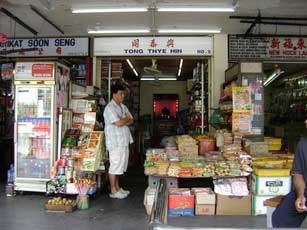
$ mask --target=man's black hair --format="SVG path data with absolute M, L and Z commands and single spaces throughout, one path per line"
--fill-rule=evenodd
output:
M 112 95 L 117 93 L 119 91 L 124 91 L 125 90 L 125 86 L 124 86 L 121 84 L 117 83 L 111 86 L 111 91 Z

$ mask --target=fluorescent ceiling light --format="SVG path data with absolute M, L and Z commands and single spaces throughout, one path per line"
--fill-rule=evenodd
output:
M 160 77 L 162 78 L 158 78 L 158 80 L 165 81 L 173 81 L 178 79 L 175 77 L 173 78 L 169 77 L 171 78 L 166 78 Z M 141 80 L 144 81 L 152 81 L 156 80 L 156 78 L 142 77 Z
M 126 61 L 129 65 L 130 67 L 133 71 L 136 76 L 138 76 L 138 74 L 133 65 L 129 59 L 126 59 Z
M 138 76 L 138 75 L 137 71 L 133 68 L 133 71 L 136 76 Z
M 159 80 L 166 80 L 170 81 L 177 80 L 177 78 L 175 77 L 173 78 L 159 78 Z
M 148 33 L 151 31 L 147 29 L 135 29 L 133 30 L 89 30 L 88 33 L 91 34 L 118 34 L 133 33 L 131 34 L 136 33 Z
M 156 79 L 154 78 L 150 78 L 142 77 L 141 80 L 144 81 L 152 81 Z
M 126 61 L 129 65 L 131 69 L 135 69 L 134 68 L 130 60 L 128 59 L 126 59 Z
M 285 72 L 283 71 L 279 71 L 281 72 L 274 72 L 264 83 L 264 85 L 265 87 L 272 83 L 275 79 L 276 79 L 283 73 Z
M 147 12 L 148 10 L 147 8 L 143 7 L 134 7 L 132 8 L 72 8 L 72 13 L 114 13 L 131 12 Z
M 159 28 L 158 33 L 197 33 L 195 34 L 203 33 L 207 34 L 214 33 L 221 33 L 221 29 L 160 29 Z
M 157 11 L 160 12 L 234 12 L 235 10 L 235 8 L 233 7 L 158 7 Z
M 183 63 L 183 59 L 180 59 L 180 61 L 178 73 L 178 75 L 177 73 L 178 77 L 181 75 L 182 67 Z

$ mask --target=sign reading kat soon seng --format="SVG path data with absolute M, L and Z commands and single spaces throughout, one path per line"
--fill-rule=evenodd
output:
M 307 60 L 307 37 L 245 37 L 237 35 L 229 35 L 229 61 L 252 60 L 261 60 L 259 61 L 268 60 L 277 60 L 298 61 Z
M 89 56 L 89 38 L 59 37 L 61 38 L 44 38 L 22 39 L 8 39 L 4 42 L 0 42 L 0 55 L 8 57 L 28 57 L 51 56 Z

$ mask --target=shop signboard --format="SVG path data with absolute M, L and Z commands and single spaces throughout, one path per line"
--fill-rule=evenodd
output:
M 167 37 L 112 37 L 94 38 L 94 56 L 213 56 L 213 38 L 208 36 L 196 37 L 174 37 L 171 36 Z
M 59 38 L 44 38 L 22 39 L 7 39 L 6 42 L 0 42 L 0 55 L 8 57 L 29 57 L 52 56 L 88 56 L 89 52 L 89 38 L 84 38 L 63 37 Z
M 7 35 L 2 33 L 0 33 L 0 43 L 2 43 L 2 44 L 7 42 Z
M 18 62 L 17 64 L 16 62 L 15 73 L 15 80 L 53 80 L 54 68 L 55 63 L 51 62 Z
M 307 37 L 245 37 L 237 35 L 229 35 L 229 61 L 250 60 L 277 60 L 298 61 L 307 60 Z

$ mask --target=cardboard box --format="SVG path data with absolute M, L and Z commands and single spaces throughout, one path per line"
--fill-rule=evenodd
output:
M 281 177 L 260 177 L 253 174 L 252 177 L 252 190 L 254 195 L 269 196 L 285 195 L 289 193 L 291 190 L 292 180 L 291 176 Z
M 216 195 L 211 188 L 192 188 L 192 190 L 194 193 L 195 194 L 196 204 L 203 205 L 215 205 L 216 203 Z
M 194 211 L 195 199 L 194 195 L 191 195 L 191 193 L 190 189 L 182 188 L 178 189 L 172 188 L 173 189 L 169 189 L 168 204 L 168 215 L 171 216 L 194 216 Z
M 217 194 L 217 200 L 216 215 L 251 215 L 251 211 L 252 207 L 251 200 L 252 199 L 251 195 L 243 197 L 227 196 Z
M 206 204 L 196 204 L 195 209 L 195 214 L 198 215 L 215 215 L 215 205 L 209 204 L 210 205 Z
M 168 212 L 168 216 L 174 217 L 181 216 L 194 216 L 194 210 L 195 212 L 194 208 L 190 208 L 182 209 L 181 208 L 177 209 L 170 209 L 169 207 Z
M 262 215 L 266 215 L 267 213 L 267 208 L 264 204 L 264 202 L 265 200 L 273 198 L 275 196 L 259 196 L 253 195 L 252 200 L 252 214 L 253 216 Z

